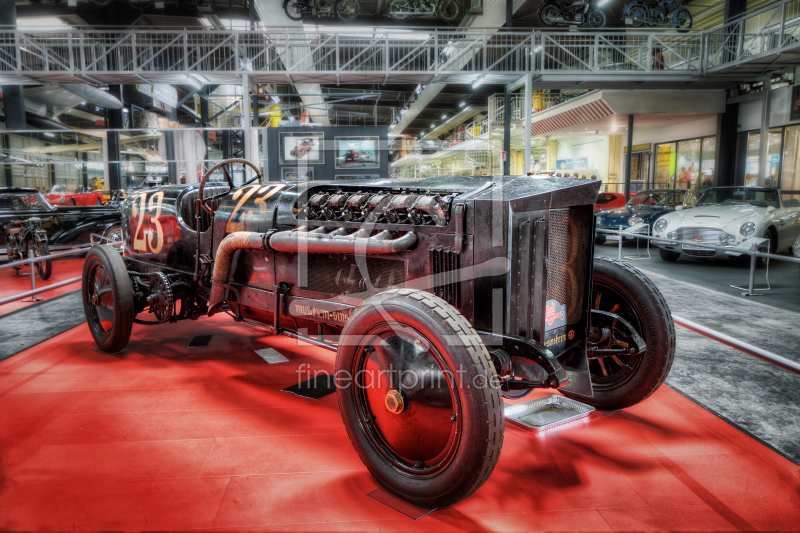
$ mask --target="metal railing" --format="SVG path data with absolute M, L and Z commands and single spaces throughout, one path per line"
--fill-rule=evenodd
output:
M 91 245 L 77 248 L 61 252 L 49 254 L 45 256 L 34 256 L 34 251 L 29 249 L 29 258 L 0 265 L 0 270 L 11 268 L 20 268 L 26 265 L 30 265 L 30 276 L 31 290 L 8 297 L 0 299 L 0 306 L 8 303 L 30 297 L 31 299 L 26 301 L 33 302 L 41 301 L 44 299 L 36 297 L 38 294 L 59 288 L 82 280 L 82 276 L 71 278 L 39 288 L 36 287 L 36 264 L 58 258 L 84 254 L 94 246 L 94 240 L 109 241 L 112 246 L 120 246 L 124 243 L 120 241 L 114 241 L 103 235 L 91 234 Z
M 386 83 L 422 79 L 459 82 L 472 81 L 478 75 L 511 80 L 530 72 L 537 74 L 648 74 L 655 77 L 696 76 L 772 51 L 800 46 L 800 0 L 786 0 L 706 32 L 646 31 L 612 29 L 571 31 L 555 30 L 451 29 L 426 33 L 405 29 L 339 29 L 309 32 L 299 28 L 268 28 L 257 31 L 221 30 L 156 30 L 137 28 L 126 30 L 75 29 L 43 31 L 11 30 L 0 32 L 0 83 L 46 82 L 69 83 L 140 83 L 144 80 L 163 83 L 185 83 L 189 74 L 205 76 L 209 83 L 231 83 L 247 73 L 254 82 L 331 83 Z
M 750 265 L 748 287 L 747 291 L 742 293 L 742 296 L 756 296 L 754 285 L 757 262 L 758 258 L 791 262 L 800 265 L 800 258 L 785 256 L 758 251 L 759 243 L 754 240 L 749 248 L 736 248 L 704 242 L 679 240 L 662 237 L 655 237 L 635 232 L 639 230 L 638 226 L 629 227 L 626 232 L 621 225 L 618 230 L 609 230 L 601 228 L 595 229 L 598 233 L 619 236 L 618 253 L 618 259 L 622 261 L 622 244 L 626 237 L 630 239 L 642 239 L 675 245 L 700 246 L 704 248 L 722 251 L 731 254 L 745 255 L 750 256 Z

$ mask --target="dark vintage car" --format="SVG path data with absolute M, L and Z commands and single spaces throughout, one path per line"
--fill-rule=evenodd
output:
M 92 234 L 102 235 L 113 240 L 121 240 L 120 212 L 111 208 L 95 207 L 54 207 L 37 189 L 17 188 L 0 188 L 0 227 L 4 227 L 13 222 L 25 221 L 31 218 L 38 218 L 47 236 L 47 243 L 50 251 L 70 248 L 76 245 L 86 244 L 90 242 Z M 6 246 L 7 237 L 4 230 L 0 229 L 0 246 Z
M 310 138 L 305 138 L 297 145 L 290 151 L 290 155 L 295 158 L 299 159 L 307 155 L 313 148 L 315 144 L 314 139 Z
M 87 255 L 83 272 L 83 302 L 90 331 L 100 349 L 116 353 L 129 343 L 133 324 L 160 324 L 224 313 L 263 332 L 293 337 L 336 353 L 335 374 L 341 414 L 352 443 L 371 474 L 389 491 L 417 505 L 432 508 L 455 503 L 476 491 L 491 474 L 501 451 L 505 424 L 503 396 L 520 397 L 535 388 L 551 389 L 606 410 L 631 406 L 650 396 L 664 381 L 674 358 L 675 327 L 663 297 L 646 276 L 625 262 L 593 257 L 593 212 L 599 181 L 517 176 L 429 178 L 414 181 L 262 182 L 255 166 L 245 160 L 228 160 L 210 169 L 199 185 L 162 187 L 133 193 L 123 206 L 124 257 L 108 245 L 95 246 Z M 259 182 L 236 186 L 210 185 L 207 178 L 219 168 L 241 164 L 253 167 Z
M 694 206 L 701 191 L 668 189 L 652 189 L 637 193 L 629 200 L 625 206 L 612 209 L 605 209 L 596 211 L 596 228 L 617 231 L 621 225 L 624 230 L 632 235 L 624 235 L 624 240 L 634 240 L 636 234 L 652 236 L 652 228 L 658 218 L 677 209 L 690 208 Z M 596 244 L 602 244 L 609 240 L 619 241 L 619 235 L 611 235 L 598 232 L 596 236 Z

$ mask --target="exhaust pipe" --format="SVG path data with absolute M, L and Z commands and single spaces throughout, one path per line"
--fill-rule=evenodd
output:
M 233 255 L 238 250 L 259 250 L 266 249 L 278 252 L 295 253 L 320 253 L 365 254 L 373 255 L 397 253 L 408 249 L 416 243 L 417 239 L 415 232 L 409 232 L 395 239 L 391 231 L 385 230 L 370 238 L 370 229 L 362 229 L 346 235 L 347 229 L 342 228 L 329 232 L 328 228 L 320 227 L 309 231 L 308 227 L 301 227 L 294 230 L 270 233 L 238 232 L 230 234 L 223 239 L 218 248 L 214 263 L 211 289 L 208 306 L 208 317 L 218 313 L 227 298 L 227 290 L 225 286 L 229 280 Z

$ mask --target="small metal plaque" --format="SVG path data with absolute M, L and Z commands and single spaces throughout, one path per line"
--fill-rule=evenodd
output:
M 329 374 L 324 374 L 281 390 L 284 392 L 289 392 L 296 395 L 311 399 L 316 400 L 336 392 L 336 384 L 333 376 Z
M 506 419 L 523 427 L 537 431 L 547 430 L 588 416 L 596 408 L 559 395 L 551 395 L 539 399 L 515 405 L 505 404 L 504 413 Z
M 272 348 L 256 350 L 255 351 L 256 354 L 270 364 L 282 363 L 288 361 L 288 359 Z
M 187 347 L 189 348 L 200 347 L 204 347 L 208 346 L 213 335 L 199 335 L 194 337 Z
M 422 508 L 407 502 L 382 488 L 378 488 L 366 494 L 370 497 L 416 521 L 432 513 L 435 509 Z

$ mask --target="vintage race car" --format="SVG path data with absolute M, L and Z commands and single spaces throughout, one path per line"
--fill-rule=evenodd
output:
M 51 204 L 59 206 L 102 206 L 105 202 L 103 191 L 99 190 L 92 190 L 81 187 L 70 187 L 63 185 L 54 185 L 52 189 L 44 195 Z
M 294 157 L 298 159 L 302 158 L 310 152 L 313 148 L 315 144 L 314 139 L 310 138 L 305 138 L 296 146 L 289 153 Z
M 634 240 L 636 235 L 652 235 L 652 228 L 656 221 L 665 214 L 676 210 L 679 206 L 684 209 L 693 207 L 699 195 L 697 191 L 668 189 L 639 191 L 621 208 L 596 210 L 596 228 L 617 231 L 622 227 L 624 232 L 631 234 L 623 236 L 624 240 Z M 619 235 L 607 234 L 599 232 L 596 235 L 596 244 L 603 244 L 608 240 L 619 241 Z
M 774 188 L 742 187 L 712 187 L 705 191 L 691 210 L 679 210 L 665 215 L 653 224 L 653 236 L 668 239 L 652 241 L 659 247 L 661 258 L 666 261 L 677 261 L 682 254 L 695 257 L 739 257 L 744 250 L 750 250 L 754 242 L 759 250 L 774 253 L 788 250 L 800 234 L 800 206 L 784 204 L 780 191 Z M 725 249 L 709 248 L 708 243 Z M 673 241 L 692 241 L 682 244 Z
M 593 259 L 593 205 L 600 182 L 557 178 L 497 177 L 432 178 L 413 181 L 262 183 L 256 167 L 243 160 L 228 160 L 210 169 L 199 185 L 163 187 L 132 193 L 123 206 L 124 256 L 109 246 L 96 246 L 87 255 L 83 272 L 83 303 L 91 334 L 102 351 L 117 352 L 129 343 L 133 324 L 167 323 L 221 313 L 277 335 L 287 335 L 335 352 L 337 392 L 343 421 L 354 446 L 370 472 L 389 491 L 417 505 L 432 508 L 457 502 L 477 490 L 492 472 L 502 449 L 504 425 L 503 396 L 520 397 L 535 388 L 549 388 L 604 409 L 620 409 L 644 400 L 664 382 L 674 356 L 675 330 L 668 307 L 658 289 L 632 266 L 607 258 Z M 238 187 L 208 183 L 212 172 L 241 164 L 252 167 L 259 181 Z
M 92 234 L 104 236 L 112 240 L 118 241 L 122 239 L 122 234 L 120 222 L 121 218 L 119 211 L 107 208 L 67 207 L 54 207 L 37 189 L 13 188 L 0 188 L 0 227 L 34 218 L 38 218 L 47 237 L 47 245 L 51 251 L 70 248 L 74 246 L 90 243 Z M 0 231 L 0 245 L 6 245 L 7 237 L 4 231 Z

